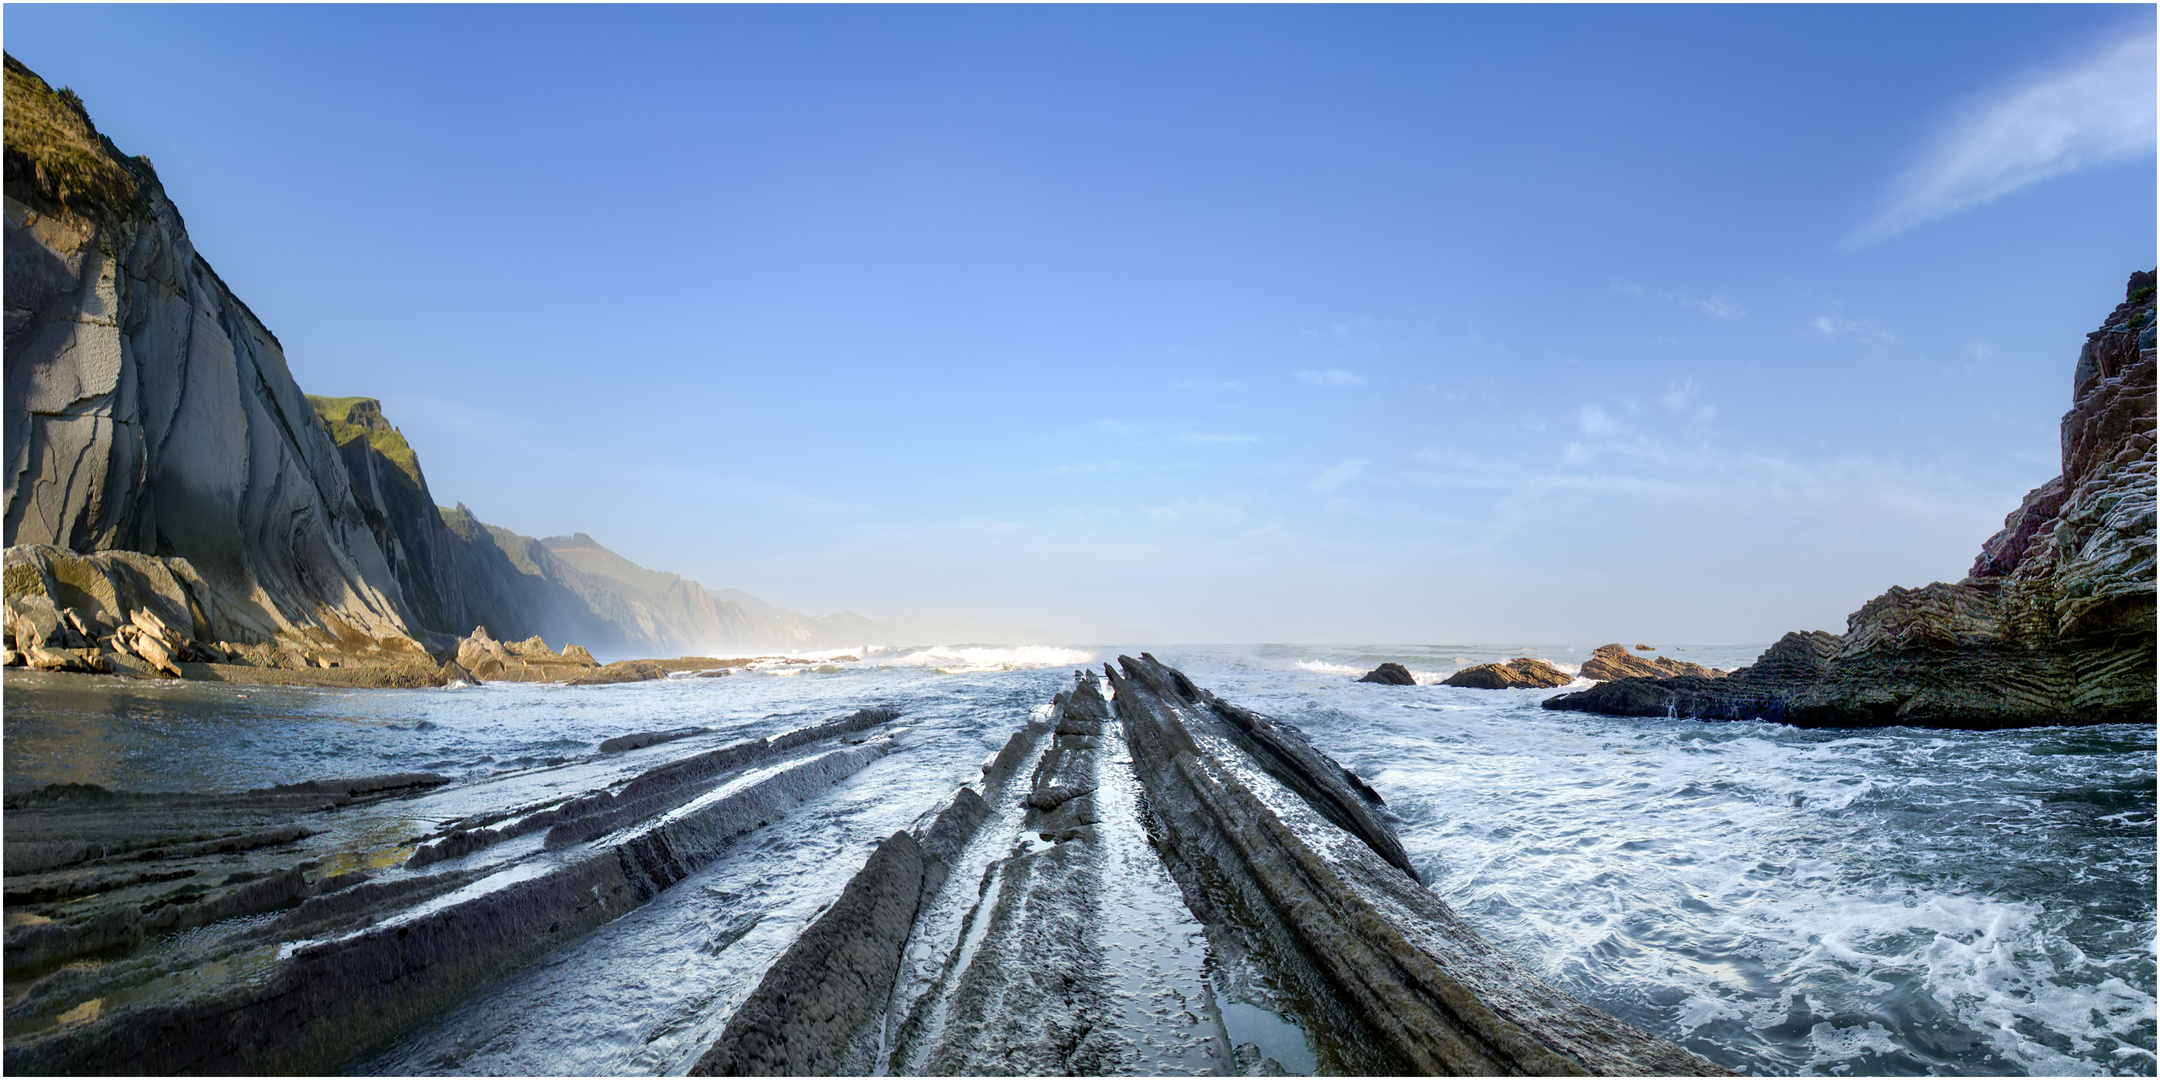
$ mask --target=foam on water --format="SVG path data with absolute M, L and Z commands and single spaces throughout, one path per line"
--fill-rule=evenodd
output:
M 1441 895 L 1495 944 L 1570 993 L 1739 1071 L 1766 1074 L 1994 1073 L 2151 1075 L 2155 1068 L 2155 731 L 2138 726 L 2001 732 L 1807 731 L 1771 725 L 1604 717 L 1540 709 L 1552 692 L 1360 685 L 1353 677 L 1391 659 L 1422 675 L 1529 653 L 1574 666 L 1595 646 L 1508 645 L 1146 647 L 1219 695 L 1290 722 L 1381 791 L 1409 854 Z M 685 1068 L 809 917 L 833 897 L 875 840 L 934 808 L 1082 665 L 1141 648 L 956 647 L 833 653 L 791 678 L 691 679 L 589 688 L 503 684 L 430 691 L 323 691 L 7 675 L 6 786 L 73 780 L 130 790 L 231 791 L 313 778 L 430 768 L 480 778 L 568 757 L 586 769 L 643 767 L 598 756 L 595 743 L 616 735 L 696 725 L 716 744 L 780 733 L 872 705 L 900 708 L 913 731 L 900 749 L 657 901 L 464 1007 L 416 1040 L 394 1071 L 485 1067 L 524 1072 L 553 1060 L 604 1073 Z M 1690 646 L 1660 652 L 1720 668 L 1748 663 L 1761 649 Z
M 1585 716 L 1539 709 L 1548 692 L 1486 692 L 1313 682 L 1295 662 L 1272 671 L 1252 657 L 1157 653 L 1226 697 L 1286 718 L 1375 784 L 1398 815 L 1404 843 L 1439 892 L 1481 931 L 1571 993 L 1742 1071 L 1892 1073 L 1940 1071 L 2078 1074 L 2151 1071 L 2154 1023 L 2153 731 L 2127 728 L 1980 733 L 1916 731 L 1812 732 L 1764 724 L 1714 724 Z
M 945 674 L 968 674 L 984 672 L 1089 666 L 1097 659 L 1094 652 L 1051 646 L 932 646 L 901 650 L 872 649 L 862 653 L 864 663 L 882 667 L 928 667 Z

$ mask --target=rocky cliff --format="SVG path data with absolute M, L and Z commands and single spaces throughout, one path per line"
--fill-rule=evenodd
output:
M 467 631 L 490 640 L 555 639 L 620 656 L 1006 640 L 1029 632 L 916 619 L 885 623 L 846 613 L 815 619 L 634 564 L 583 535 L 534 540 L 437 505 L 415 452 L 372 397 L 310 398 L 295 384 L 277 340 L 198 255 L 147 159 L 127 157 L 96 131 L 79 99 L 6 59 L 6 618 L 6 663 L 72 670 L 173 674 L 193 663 L 335 668 L 396 655 L 395 685 L 448 675 L 419 669 L 453 656 Z M 133 636 L 138 611 L 158 629 Z
M 347 471 L 289 372 L 279 343 L 198 254 L 148 160 L 124 155 L 96 131 L 79 101 L 10 57 L 5 60 L 5 543 L 80 554 L 137 553 L 163 567 L 192 603 L 202 637 L 253 644 L 292 634 L 344 641 L 408 641 L 410 613 L 353 497 Z M 11 552 L 8 595 L 43 579 Z M 106 622 L 127 622 L 127 612 L 107 612 Z
M 1789 633 L 1755 665 L 1718 680 L 1684 677 L 1621 679 L 1547 701 L 1546 707 L 1637 715 L 1671 715 L 1717 719 L 1764 718 L 1811 726 L 1903 725 L 1981 727 L 2153 722 L 2155 714 L 2155 274 L 2133 273 L 2124 300 L 2085 341 L 2074 367 L 2071 408 L 2061 422 L 2061 475 L 2029 493 L 1982 549 L 1964 580 L 1910 589 L 1894 587 L 1849 616 L 1846 635 Z
M 480 521 L 461 502 L 454 509 L 437 506 L 416 453 L 372 397 L 309 397 L 312 408 L 340 452 L 359 508 L 419 628 L 451 636 L 482 628 L 494 639 L 574 641 L 609 656 L 659 656 L 807 650 L 875 644 L 929 644 L 981 639 L 1002 630 L 920 619 L 877 621 L 846 612 L 818 618 L 774 607 L 738 590 L 714 591 L 676 574 L 642 567 L 584 533 L 535 539 Z

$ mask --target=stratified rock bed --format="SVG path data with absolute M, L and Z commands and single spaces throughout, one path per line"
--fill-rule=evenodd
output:
M 975 782 L 921 810 L 914 826 L 888 836 L 739 1001 L 690 1066 L 715 1075 L 1465 1073 L 1713 1074 L 1722 1069 L 1555 991 L 1486 944 L 1420 883 L 1375 791 L 1282 723 L 1222 701 L 1147 655 L 1089 674 L 1017 729 Z M 509 975 L 655 898 L 790 810 L 907 743 L 891 711 L 869 710 L 779 735 L 722 745 L 683 729 L 622 738 L 573 763 L 461 784 L 427 773 L 319 782 L 233 795 L 130 794 L 70 785 L 23 792 L 7 802 L 7 1071 L 14 1073 L 317 1073 L 351 1069 Z M 1302 1036 L 1307 1054 L 1292 1054 L 1252 1025 Z M 413 820 L 443 823 L 411 836 Z
M 1481 689 L 1549 688 L 1563 686 L 1573 681 L 1573 677 L 1545 661 L 1529 657 L 1520 657 L 1507 662 L 1478 665 L 1455 672 L 1443 681 L 1441 685 Z
M 893 751 L 895 713 L 873 709 L 769 738 L 749 740 L 657 765 L 598 755 L 582 768 L 540 769 L 467 787 L 427 774 L 312 783 L 235 795 L 131 794 L 75 785 L 40 788 L 9 798 L 6 808 L 7 1073 L 321 1073 L 347 1066 L 483 986 L 652 899 L 788 809 Z M 567 777 L 605 779 L 598 789 L 565 788 Z M 421 836 L 409 835 L 412 821 L 448 822 Z
M 1755 663 L 1719 680 L 1656 670 L 1583 675 L 1615 681 L 1548 700 L 1545 707 L 1627 715 L 1733 720 L 1761 719 L 1817 727 L 1915 726 L 1973 728 L 2153 722 L 2155 715 L 2155 274 L 2131 274 L 2125 299 L 2084 342 L 2073 375 L 2072 409 L 2061 420 L 2061 475 L 2031 492 L 1984 547 L 1964 580 L 1912 589 L 1893 587 L 1849 616 L 1846 634 L 1790 632 Z

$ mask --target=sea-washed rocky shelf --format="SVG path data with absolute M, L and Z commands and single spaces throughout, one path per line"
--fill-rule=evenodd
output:
M 1557 992 L 1484 942 L 1418 881 L 1378 794 L 1287 725 L 1221 700 L 1146 655 L 1089 673 L 1021 723 L 974 783 L 920 808 L 915 825 L 884 838 L 698 1051 L 691 1071 L 710 1074 L 1426 1073 L 1719 1074 L 1716 1065 Z M 619 741 L 573 760 L 464 783 L 425 773 L 317 782 L 225 795 L 119 793 L 84 785 L 49 785 L 12 796 L 7 805 L 7 1070 L 16 1073 L 147 1072 L 315 1073 L 359 1068 L 411 1031 L 592 930 L 632 912 L 872 761 L 909 751 L 907 717 L 867 709 L 767 738 L 719 743 L 706 732 Z

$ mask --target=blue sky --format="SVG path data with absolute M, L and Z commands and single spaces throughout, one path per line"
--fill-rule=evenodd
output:
M 585 531 L 637 561 L 813 613 L 918 614 L 1187 641 L 1768 641 L 1787 629 L 1829 629 L 1885 586 L 1957 579 L 2023 492 L 2053 475 L 2075 349 L 2156 252 L 2153 6 L 1453 7 L 124 7 L 7 5 L 5 47 L 54 83 L 71 85 L 122 149 L 151 156 L 204 256 L 280 337 L 305 390 L 377 396 L 418 450 L 437 498 L 529 535 Z

